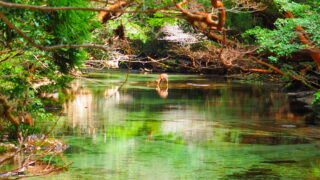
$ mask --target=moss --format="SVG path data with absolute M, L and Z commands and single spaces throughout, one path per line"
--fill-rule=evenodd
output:
M 5 147 L 0 146 L 0 154 L 3 154 L 5 151 L 6 153 L 6 151 Z
M 0 143 L 0 154 L 3 154 L 7 152 L 12 152 L 16 150 L 17 149 L 15 145 L 10 143 Z

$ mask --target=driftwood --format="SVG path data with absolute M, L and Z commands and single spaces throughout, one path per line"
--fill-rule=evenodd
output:
M 13 179 L 19 179 L 29 177 L 41 176 L 49 174 L 53 172 L 57 172 L 66 168 L 74 162 L 66 163 L 65 161 L 62 154 L 63 152 L 68 146 L 59 140 L 50 138 L 47 136 L 52 132 L 50 131 L 46 134 L 41 136 L 33 135 L 26 137 L 22 143 L 22 146 L 16 150 L 16 152 L 1 161 L 0 162 L 0 167 L 4 165 L 8 161 L 13 158 L 20 155 L 23 159 L 17 168 L 9 170 L 10 171 L 0 172 L 0 177 L 16 177 Z M 55 166 L 51 165 L 52 158 L 58 156 L 65 162 L 65 164 L 61 166 Z M 39 171 L 34 172 L 30 174 L 27 174 L 28 169 L 34 166 L 41 165 L 44 164 L 43 168 Z M 48 162 L 44 163 L 41 159 L 47 156 L 51 157 Z M 46 146 L 42 145 L 46 144 Z

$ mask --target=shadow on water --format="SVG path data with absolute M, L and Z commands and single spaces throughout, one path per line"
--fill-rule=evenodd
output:
M 157 89 L 155 81 L 158 75 L 148 74 L 131 74 L 128 83 L 119 90 L 119 86 L 123 80 L 123 75 L 113 73 L 112 75 L 104 74 L 95 74 L 93 78 L 76 79 L 67 91 L 68 97 L 63 109 L 63 117 L 54 133 L 70 144 L 70 148 L 65 152 L 67 158 L 75 162 L 67 173 L 45 177 L 49 179 L 195 179 L 320 179 L 320 156 L 318 139 L 320 135 L 318 122 L 311 123 L 304 118 L 308 112 L 301 107 L 287 96 L 279 92 L 277 86 L 239 84 L 227 79 L 187 75 L 170 75 L 170 79 L 168 89 Z
M 246 172 L 240 173 L 236 173 L 232 175 L 227 176 L 227 178 L 225 179 L 232 180 L 245 180 L 249 179 L 258 180 L 266 179 L 271 180 L 280 180 L 281 178 L 281 176 L 279 176 L 273 173 L 272 170 L 273 169 L 259 168 L 250 168 L 252 169 L 248 169 Z

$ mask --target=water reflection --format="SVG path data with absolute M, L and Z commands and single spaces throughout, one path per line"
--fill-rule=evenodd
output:
M 168 96 L 168 86 L 165 87 L 165 88 L 158 86 L 157 86 L 156 90 L 160 98 L 166 99 Z
M 198 179 L 293 179 L 320 178 L 319 157 L 319 145 L 313 136 L 309 136 L 298 129 L 305 128 L 313 132 L 319 132 L 306 124 L 301 113 L 297 114 L 289 103 L 288 97 L 267 86 L 254 86 L 232 83 L 195 76 L 186 77 L 170 75 L 170 96 L 168 96 L 168 87 L 163 91 L 159 88 L 154 91 L 155 87 L 150 84 L 155 75 L 137 75 L 132 77 L 127 85 L 119 89 L 119 82 L 107 78 L 87 80 L 77 80 L 72 85 L 72 97 L 65 103 L 64 110 L 68 115 L 61 124 L 57 133 L 65 135 L 65 139 L 71 146 L 66 156 L 75 162 L 70 171 L 50 178 L 55 179 Z

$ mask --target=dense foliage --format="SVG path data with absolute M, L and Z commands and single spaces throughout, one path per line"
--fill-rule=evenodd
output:
M 33 149 L 22 161 L 22 166 L 11 172 L 26 173 L 25 164 L 34 164 L 39 160 L 49 163 L 45 169 L 52 164 L 57 167 L 51 170 L 61 170 L 60 167 L 67 167 L 63 158 L 51 161 L 53 157 L 64 151 L 68 146 L 59 140 L 47 137 L 54 127 L 40 125 L 44 122 L 58 125 L 56 116 L 50 113 L 59 113 L 62 108 L 62 104 L 73 98 L 76 92 L 87 95 L 89 93 L 81 87 L 68 87 L 73 75 L 78 75 L 84 60 L 106 63 L 114 58 L 117 68 L 119 64 L 125 67 L 138 69 L 142 71 L 163 71 L 225 74 L 250 72 L 271 73 L 263 77 L 275 77 L 275 73 L 280 74 L 290 87 L 312 89 L 312 93 L 301 93 L 304 95 L 314 93 L 313 105 L 320 106 L 320 81 L 319 77 L 320 61 L 320 35 L 320 3 L 316 0 L 295 1 L 287 0 L 262 0 L 258 2 L 253 0 L 199 0 L 179 1 L 163 0 L 159 1 L 147 0 L 117 0 L 112 2 L 92 0 L 9 0 L 0 2 L 0 141 L 19 140 L 24 146 L 18 151 L 23 152 L 28 148 Z M 170 143 L 185 144 L 184 140 L 171 134 L 165 135 L 159 134 L 159 124 L 153 127 L 148 124 L 134 122 L 135 126 L 106 129 L 105 137 L 111 138 L 115 135 L 124 139 L 141 134 L 155 140 L 167 139 Z M 304 51 L 309 52 L 314 62 L 304 56 L 302 60 L 295 60 L 293 53 L 300 53 Z M 161 98 L 168 97 L 168 83 L 165 92 L 158 86 L 156 90 Z M 134 119 L 142 117 L 140 112 L 130 114 Z M 106 97 L 109 91 L 103 86 L 101 90 Z M 0 145 L 0 154 L 9 151 Z M 252 50 L 253 45 L 258 45 L 258 51 Z M 312 53 L 319 55 L 316 69 L 317 62 Z M 193 96 L 207 96 L 205 92 Z M 103 8 L 109 10 L 104 12 L 96 8 Z M 2 3 L 13 3 L 6 6 Z M 122 85 L 114 91 L 118 92 Z M 95 134 L 94 127 L 91 134 Z M 292 118 L 288 115 L 284 118 Z M 4 161 L 0 161 L 0 166 Z
M 49 26 L 51 27 L 50 32 L 53 35 L 52 44 L 82 44 L 91 41 L 91 32 L 96 25 L 92 20 L 94 16 L 94 12 L 84 11 L 78 11 L 72 10 L 70 11 L 58 11 L 50 14 Z M 61 71 L 66 73 L 71 69 L 82 64 L 80 62 L 86 59 L 86 52 L 83 50 L 72 48 L 68 49 L 61 49 L 57 50 L 53 53 L 53 57 L 55 62 L 59 66 Z M 55 1 L 49 1 L 47 5 L 52 6 L 79 7 L 89 7 L 89 1 L 77 0 L 57 0 Z
M 280 12 L 284 14 L 286 12 L 290 11 L 294 14 L 296 18 L 292 19 L 286 18 L 278 18 L 274 24 L 276 29 L 272 29 L 274 30 L 259 27 L 259 26 L 246 32 L 245 35 L 253 35 L 256 37 L 257 41 L 256 41 L 260 46 L 259 50 L 271 52 L 274 55 L 268 58 L 273 61 L 277 61 L 279 57 L 290 56 L 294 52 L 308 47 L 298 39 L 297 32 L 295 32 L 296 26 L 304 27 L 305 31 L 299 33 L 306 33 L 312 42 L 315 46 L 314 48 L 320 48 L 320 38 L 319 34 L 320 30 L 320 10 L 318 1 L 312 1 L 308 4 L 297 3 L 286 0 L 276 0 L 275 2 L 278 4 Z
M 71 79 L 68 75 L 64 75 L 59 72 L 67 72 L 76 65 L 80 65 L 80 61 L 86 59 L 85 55 L 85 51 L 71 48 L 59 49 L 52 52 L 48 51 L 42 51 L 35 47 L 26 39 L 22 37 L 18 32 L 11 28 L 2 21 L 0 21 L 0 31 L 2 38 L 0 49 L 0 95 L 12 108 L 12 115 L 21 122 L 20 127 L 22 131 L 26 128 L 24 116 L 31 114 L 32 120 L 51 119 L 53 117 L 44 111 L 45 104 L 44 103 L 44 93 L 57 93 L 60 88 L 65 88 Z M 1 11 L 9 20 L 13 24 L 18 28 L 35 43 L 45 47 L 53 45 L 83 43 L 90 40 L 90 32 L 92 28 L 90 21 L 93 17 L 91 12 L 61 11 L 54 12 L 32 11 L 25 9 L 5 8 L 1 6 Z M 88 6 L 87 2 L 74 0 L 75 1 L 50 1 L 50 5 L 55 6 Z M 11 2 L 33 5 L 43 5 L 47 1 L 29 1 L 27 2 L 18 0 Z M 1 123 L 0 129 L 9 128 L 4 122 L 3 115 L 0 119 Z M 28 134 L 34 133 L 34 130 L 29 130 Z M 1 105 L 0 111 L 4 111 Z M 3 134 L 7 131 L 1 131 Z

